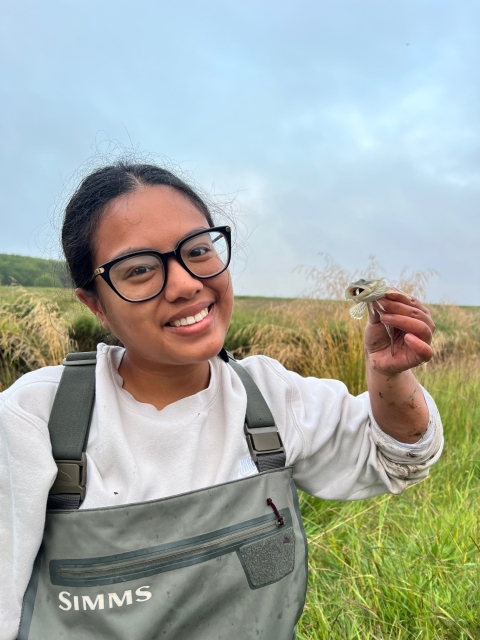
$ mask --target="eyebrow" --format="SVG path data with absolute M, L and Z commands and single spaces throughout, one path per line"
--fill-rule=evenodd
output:
M 123 249 L 112 257 L 108 262 L 116 259 L 121 257 L 125 257 L 132 253 L 143 251 L 150 251 L 160 253 L 168 253 L 166 252 L 161 252 L 156 249 L 152 247 L 128 247 L 127 249 Z M 191 235 L 197 232 L 202 231 L 207 231 L 212 227 L 198 227 L 190 231 L 184 236 L 176 243 L 175 247 L 186 238 Z

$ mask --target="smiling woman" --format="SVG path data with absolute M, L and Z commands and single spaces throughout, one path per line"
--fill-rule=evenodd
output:
M 96 295 L 91 295 L 79 287 L 76 294 L 121 341 L 126 349 L 119 371 L 124 381 L 123 387 L 142 402 L 151 402 L 158 410 L 174 401 L 203 389 L 209 376 L 208 360 L 216 355 L 222 348 L 232 313 L 233 294 L 228 267 L 229 253 L 225 248 L 230 236 L 228 228 L 210 227 L 204 215 L 190 199 L 170 186 L 153 185 L 139 189 L 125 197 L 117 197 L 105 210 L 96 228 L 94 247 L 92 252 L 93 264 L 102 265 L 102 278 L 96 278 Z M 212 249 L 216 245 L 223 247 L 220 256 Z M 160 394 L 158 386 L 159 373 L 163 380 Z M 204 314 L 199 320 L 192 322 L 200 314 Z
M 369 393 L 354 398 L 340 381 L 303 378 L 262 355 L 236 362 L 223 348 L 234 302 L 230 273 L 231 235 L 229 226 L 216 226 L 206 204 L 188 185 L 168 171 L 152 165 L 118 163 L 98 170 L 83 180 L 66 208 L 61 240 L 77 296 L 122 343 L 122 347 L 99 344 L 96 352 L 68 355 L 62 366 L 44 368 L 24 376 L 0 396 L 0 429 L 6 446 L 0 451 L 0 509 L 4 518 L 0 551 L 2 577 L 0 620 L 4 640 L 82 639 L 115 640 L 160 638 L 205 640 L 256 637 L 292 640 L 305 599 L 307 551 L 295 486 L 324 499 L 356 500 L 387 492 L 398 493 L 426 476 L 442 449 L 442 426 L 433 400 L 414 378 L 411 368 L 432 356 L 430 343 L 434 327 L 427 309 L 417 301 L 389 292 L 372 315 L 364 336 Z M 392 355 L 385 324 L 402 331 Z M 25 482 L 24 468 L 35 468 L 35 482 Z

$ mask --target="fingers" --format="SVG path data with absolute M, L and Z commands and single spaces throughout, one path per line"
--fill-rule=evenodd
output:
M 427 323 L 422 320 L 402 315 L 385 314 L 387 313 L 381 315 L 380 319 L 382 323 L 401 330 L 405 333 L 413 334 L 428 344 L 431 343 L 433 332 Z
M 406 344 L 410 347 L 413 352 L 417 362 L 417 367 L 429 361 L 433 356 L 433 351 L 431 347 L 424 341 L 420 339 L 416 336 L 408 333 L 404 337 Z
M 378 309 L 379 312 L 390 315 L 399 315 L 412 318 L 420 321 L 426 324 L 432 334 L 435 330 L 435 325 L 431 317 L 429 310 L 425 307 L 417 300 L 407 301 L 405 297 L 401 300 L 394 300 L 390 298 L 390 296 L 397 295 L 399 294 L 390 294 L 389 293 L 389 298 L 382 299 L 381 303 L 384 311 Z M 378 301 L 373 305 L 377 308 Z
M 404 304 L 409 306 L 418 308 L 427 313 L 429 313 L 428 309 L 416 298 L 412 296 L 408 296 L 404 294 L 398 293 L 389 293 L 385 295 L 385 301 L 389 300 L 402 302 Z

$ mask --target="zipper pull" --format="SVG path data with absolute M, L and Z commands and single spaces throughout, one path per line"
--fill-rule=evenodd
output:
M 267 498 L 267 505 L 271 507 L 273 510 L 277 519 L 276 523 L 277 525 L 278 526 L 283 526 L 285 523 L 284 519 L 279 512 L 277 508 L 273 502 L 271 498 Z

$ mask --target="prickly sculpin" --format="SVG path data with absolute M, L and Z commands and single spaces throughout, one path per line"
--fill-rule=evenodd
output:
M 350 315 L 355 319 L 360 319 L 365 315 L 368 306 L 371 313 L 376 313 L 372 303 L 376 301 L 382 310 L 384 309 L 379 300 L 389 293 L 397 293 L 411 299 L 409 295 L 397 289 L 390 287 L 386 284 L 386 281 L 384 277 L 377 279 L 360 279 L 350 284 L 347 288 L 344 297 L 357 303 L 350 309 Z M 394 329 L 388 325 L 384 325 L 390 338 L 391 344 L 391 352 L 394 356 Z

